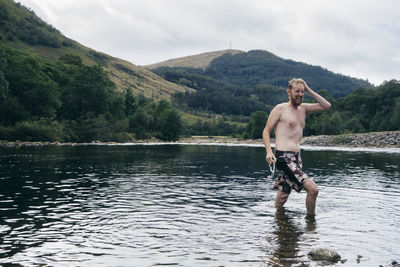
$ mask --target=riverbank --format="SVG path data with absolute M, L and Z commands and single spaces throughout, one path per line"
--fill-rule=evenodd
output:
M 324 147 L 346 147 L 389 148 L 400 148 L 400 131 L 387 131 L 385 132 L 357 133 L 355 134 L 331 135 L 308 136 L 303 138 L 301 142 L 302 145 Z M 168 142 L 153 138 L 144 140 L 137 140 L 131 143 L 143 144 L 152 143 L 185 144 L 237 144 L 262 145 L 263 143 L 261 139 L 246 139 L 221 136 L 193 136 L 181 138 L 177 141 Z M 37 146 L 56 145 L 61 146 L 68 145 L 72 146 L 79 145 L 91 145 L 95 144 L 99 145 L 103 144 L 108 145 L 119 144 L 115 142 L 105 142 L 95 141 L 88 143 L 73 143 L 69 142 L 65 143 L 57 142 L 37 142 L 15 141 L 0 141 L 0 146 L 6 147 L 23 146 Z
M 334 135 L 330 135 L 308 136 L 303 138 L 301 142 L 302 145 L 323 147 L 350 147 L 354 148 L 358 147 L 377 148 L 400 148 L 400 131 L 388 131 L 384 132 L 358 133 L 352 134 Z M 246 139 L 221 136 L 191 136 L 193 137 L 182 138 L 177 141 L 167 143 L 196 144 L 240 144 L 263 145 L 262 139 Z M 141 140 L 136 143 L 155 143 L 160 142 L 160 140 L 154 139 L 150 139 L 148 140 Z M 272 143 L 274 143 L 274 139 L 271 139 Z
M 396 148 L 400 148 L 400 131 L 387 131 L 383 132 L 359 133 L 350 134 L 336 135 L 326 135 L 312 136 L 304 137 L 301 143 L 305 145 L 316 146 L 334 146 L 357 147 L 363 147 Z

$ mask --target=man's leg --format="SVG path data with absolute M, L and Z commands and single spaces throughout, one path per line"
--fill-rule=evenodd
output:
M 286 202 L 288 198 L 289 194 L 282 192 L 284 191 L 278 190 L 277 193 L 275 201 L 275 206 L 276 208 L 280 207 L 284 207 L 283 206 Z
M 303 186 L 307 193 L 306 202 L 306 208 L 308 213 L 311 214 L 315 214 L 316 201 L 319 191 L 319 190 L 316 184 L 310 179 L 306 179 L 303 184 Z

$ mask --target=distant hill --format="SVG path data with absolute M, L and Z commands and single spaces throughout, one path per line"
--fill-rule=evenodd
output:
M 161 67 L 178 67 L 195 68 L 206 69 L 213 60 L 225 54 L 229 54 L 234 55 L 234 54 L 245 53 L 240 50 L 227 49 L 225 50 L 215 51 L 211 52 L 203 53 L 196 55 L 181 57 L 145 66 L 143 66 L 149 69 L 153 69 Z
M 219 53 L 213 52 L 171 60 L 151 66 L 160 66 L 152 69 L 156 74 L 171 82 L 192 88 L 197 91 L 190 93 L 177 93 L 173 98 L 174 103 L 183 109 L 196 110 L 204 110 L 220 114 L 247 116 L 258 110 L 269 112 L 273 106 L 288 99 L 285 90 L 290 79 L 297 77 L 303 78 L 311 88 L 321 92 L 324 96 L 337 98 L 346 96 L 359 88 L 373 88 L 372 84 L 367 81 L 331 72 L 324 68 L 281 58 L 267 51 L 257 50 L 246 52 L 229 53 L 223 50 Z M 213 58 L 211 61 L 198 67 L 199 58 Z
M 117 90 L 121 91 L 127 88 L 131 89 L 134 94 L 141 93 L 147 97 L 151 97 L 157 99 L 170 99 L 171 95 L 177 92 L 184 92 L 191 89 L 166 81 L 145 68 L 136 66 L 129 62 L 94 50 L 84 46 L 75 41 L 63 36 L 59 31 L 36 16 L 33 11 L 12 0 L 0 0 L 0 41 L 11 47 L 36 53 L 41 56 L 52 59 L 56 59 L 66 54 L 71 54 L 81 57 L 83 62 L 90 65 L 99 64 L 103 66 L 109 73 L 110 78 L 117 86 Z
M 266 84 L 281 87 L 286 87 L 289 80 L 296 77 L 301 77 L 306 80 L 310 87 L 316 90 L 326 89 L 333 97 L 342 97 L 349 94 L 359 87 L 374 87 L 368 81 L 347 76 L 335 73 L 319 66 L 316 66 L 279 57 L 267 51 L 259 50 L 254 50 L 247 52 L 242 52 L 234 49 L 235 53 L 229 53 L 230 50 L 223 50 L 219 52 L 206 53 L 177 59 L 172 59 L 164 62 L 146 66 L 156 72 L 163 67 L 176 68 L 186 68 L 188 72 L 194 72 L 221 82 L 226 82 L 238 86 L 253 87 Z M 205 64 L 198 64 L 201 58 L 213 59 Z
M 252 86 L 260 84 L 268 84 L 278 86 L 287 87 L 288 81 L 295 77 L 301 77 L 308 83 L 310 87 L 316 90 L 326 89 L 335 97 L 342 97 L 349 94 L 359 87 L 374 87 L 368 81 L 347 76 L 335 73 L 319 66 L 316 66 L 279 57 L 267 51 L 259 50 L 248 51 L 250 52 L 233 55 L 225 54 L 213 60 L 206 70 L 204 74 L 215 79 L 226 81 L 239 85 Z

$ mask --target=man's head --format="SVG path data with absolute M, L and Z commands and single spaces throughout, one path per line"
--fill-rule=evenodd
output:
M 299 78 L 296 78 L 289 81 L 287 92 L 289 97 L 289 99 L 293 106 L 299 106 L 303 102 L 305 89 L 305 84 L 304 80 Z

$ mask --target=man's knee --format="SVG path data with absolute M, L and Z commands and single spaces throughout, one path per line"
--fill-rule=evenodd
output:
M 319 189 L 317 185 L 312 181 L 311 180 L 307 180 L 305 184 L 304 183 L 304 187 L 307 192 L 311 197 L 316 198 L 318 198 L 317 197 L 319 193 Z
M 313 198 L 317 198 L 317 197 L 319 193 L 319 189 L 316 185 L 315 187 L 312 187 L 308 192 Z

